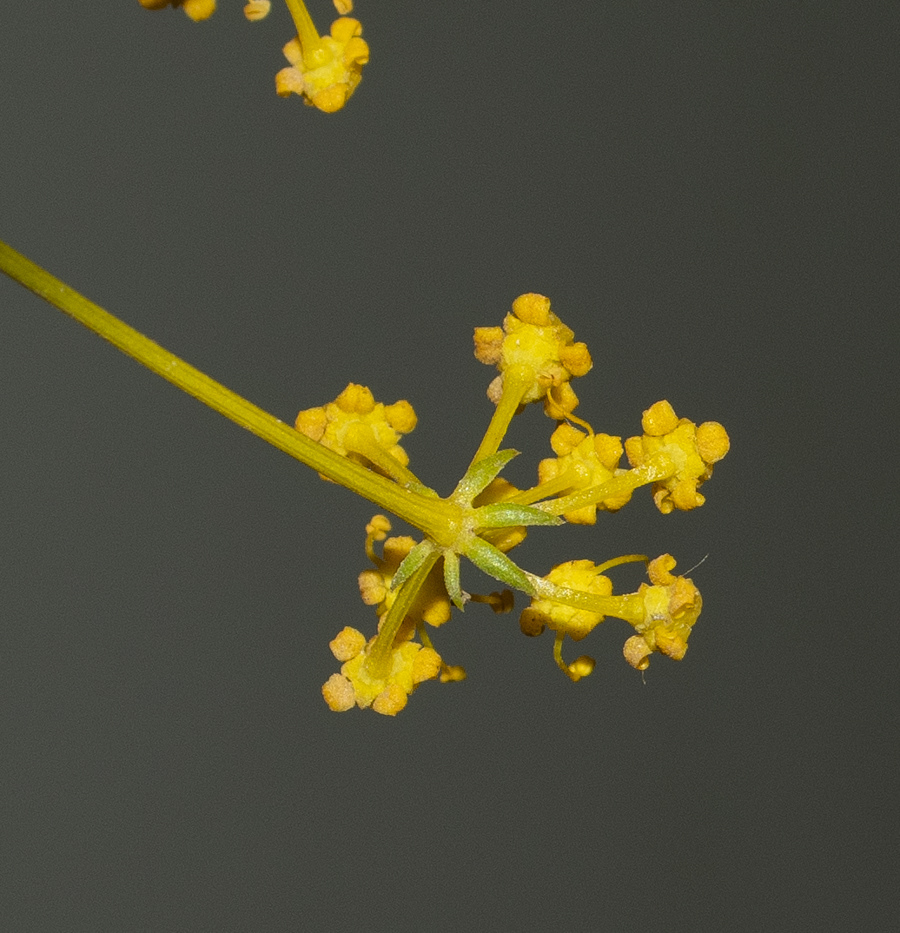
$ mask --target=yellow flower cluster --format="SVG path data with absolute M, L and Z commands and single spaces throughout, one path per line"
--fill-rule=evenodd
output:
M 585 375 L 592 367 L 591 357 L 585 343 L 573 343 L 574 332 L 561 322 L 551 310 L 549 298 L 529 292 L 513 301 L 511 313 L 506 316 L 503 327 L 475 327 L 475 355 L 478 360 L 489 365 L 496 365 L 501 374 L 488 387 L 488 396 L 497 405 L 506 390 L 518 393 L 518 404 L 543 400 L 546 413 L 551 417 L 561 419 L 571 413 L 578 404 L 578 399 L 570 385 L 571 377 Z
M 623 654 L 630 665 L 643 671 L 649 664 L 649 654 L 657 651 L 675 660 L 681 660 L 686 652 L 688 636 L 701 611 L 702 601 L 699 591 L 690 579 L 683 577 L 673 577 L 670 571 L 676 564 L 676 560 L 667 554 L 649 563 L 648 574 L 653 585 L 642 584 L 637 594 L 643 610 L 642 618 L 635 621 L 631 619 L 637 633 L 626 641 Z
M 369 61 L 369 47 L 362 37 L 362 25 L 358 20 L 348 17 L 341 17 L 332 24 L 330 36 L 323 37 L 314 43 L 304 42 L 302 37 L 292 39 L 284 46 L 283 53 L 291 65 L 276 74 L 276 92 L 281 96 L 300 95 L 306 103 L 328 113 L 341 109 L 360 83 L 362 67 Z
M 524 634 L 531 636 L 541 635 L 545 627 L 567 634 L 575 641 L 585 638 L 604 618 L 601 612 L 560 603 L 551 598 L 534 597 L 530 607 L 525 609 L 520 616 L 520 626 Z M 601 573 L 602 567 L 595 566 L 590 560 L 572 560 L 556 566 L 544 579 L 550 583 L 603 597 L 610 596 L 613 590 L 612 581 Z
M 383 715 L 397 715 L 419 683 L 429 680 L 461 681 L 466 671 L 446 664 L 432 645 L 426 626 L 440 627 L 470 603 L 487 603 L 497 613 L 509 612 L 514 604 L 510 588 L 484 596 L 462 589 L 461 558 L 532 600 L 519 618 L 522 633 L 536 637 L 549 627 L 555 634 L 553 653 L 557 665 L 574 682 L 592 673 L 596 662 L 585 654 L 569 664 L 561 657 L 565 637 L 580 642 L 607 617 L 621 618 L 635 629 L 623 648 L 629 665 L 644 671 L 654 651 L 681 661 L 702 607 L 700 592 L 689 578 L 672 574 L 676 561 L 667 553 L 652 561 L 642 555 L 627 555 L 597 564 L 587 559 L 566 561 L 541 577 L 522 569 L 510 556 L 532 526 L 596 523 L 598 512 L 623 509 L 639 486 L 651 485 L 654 502 L 662 514 L 695 509 L 706 502 L 699 490 L 729 450 L 730 440 L 722 424 L 679 418 L 668 401 L 658 401 L 643 413 L 641 435 L 627 438 L 597 432 L 574 412 L 580 402 L 570 382 L 592 370 L 592 355 L 552 310 L 549 298 L 532 292 L 516 297 L 501 326 L 477 327 L 474 336 L 475 357 L 499 371 L 486 392 L 494 407 L 490 423 L 463 477 L 446 498 L 419 481 L 399 440 L 416 427 L 416 415 L 408 401 L 381 404 L 366 386 L 350 383 L 333 401 L 298 413 L 294 430 L 188 365 L 75 292 L 8 247 L 0 243 L 0 268 L 159 374 L 315 470 L 325 479 L 345 486 L 418 529 L 422 537 L 388 536 L 392 524 L 379 514 L 367 525 L 366 552 L 373 565 L 357 577 L 361 596 L 378 614 L 377 634 L 370 638 L 346 625 L 329 645 L 342 668 L 323 685 L 323 697 L 333 711 L 370 707 Z M 370 52 L 359 21 L 348 16 L 353 0 L 333 0 L 340 15 L 324 38 L 319 36 L 303 0 L 286 0 L 298 34 L 283 48 L 290 65 L 276 74 L 278 95 L 299 94 L 306 103 L 328 113 L 341 109 L 357 87 Z M 498 475 L 519 452 L 500 448 L 513 418 L 535 401 L 556 424 L 549 443 L 556 457 L 541 460 L 536 485 L 520 490 Z M 606 571 L 622 563 L 645 561 L 650 581 L 633 593 L 616 595 Z M 215 0 L 139 0 L 145 8 L 181 7 L 194 21 L 208 18 L 216 8 Z M 271 0 L 247 0 L 243 15 L 252 22 L 266 18 Z M 631 469 L 619 466 L 624 453 Z
M 340 674 L 333 674 L 322 688 L 324 700 L 333 711 L 347 711 L 355 705 L 361 708 L 372 707 L 375 711 L 385 715 L 395 715 L 406 706 L 408 697 L 419 683 L 437 677 L 441 667 L 441 659 L 435 650 L 405 639 L 395 645 L 390 652 L 389 662 L 382 671 L 369 663 L 369 649 L 375 642 L 374 638 L 367 643 L 364 634 L 353 628 L 346 626 L 330 644 L 334 657 L 343 662 Z
M 333 401 L 323 406 L 300 411 L 295 422 L 296 429 L 311 439 L 340 454 L 375 466 L 391 476 L 399 464 L 403 468 L 410 462 L 407 453 L 398 442 L 401 435 L 409 433 L 415 428 L 417 420 L 414 410 L 408 401 L 402 400 L 390 405 L 376 402 L 372 393 L 367 387 L 351 383 Z M 395 462 L 387 461 L 388 456 Z
M 579 490 L 599 486 L 628 471 L 617 469 L 623 453 L 622 438 L 605 434 L 587 434 L 565 421 L 551 435 L 550 443 L 557 457 L 540 461 L 538 468 L 539 485 L 546 485 L 555 481 L 555 489 Z M 567 522 L 578 524 L 595 524 L 598 508 L 614 512 L 626 505 L 631 497 L 631 490 L 626 490 L 620 494 L 562 513 Z
M 376 569 L 363 570 L 357 579 L 362 599 L 366 605 L 375 606 L 380 618 L 392 607 L 398 592 L 391 588 L 392 580 L 403 560 L 409 555 L 416 543 L 411 536 L 386 537 L 392 526 L 384 515 L 375 515 L 367 526 L 366 552 Z M 416 596 L 401 625 L 400 632 L 412 632 L 420 620 L 436 627 L 448 621 L 451 615 L 451 603 L 441 577 L 436 567 L 429 575 Z M 374 541 L 383 541 L 381 557 L 375 553 Z
M 620 563 L 643 559 L 637 555 L 616 559 L 597 566 L 588 560 L 572 561 L 554 567 L 542 581 L 557 589 L 552 595 L 533 597 L 531 605 L 521 613 L 520 626 L 524 634 L 537 637 L 547 628 L 557 631 L 555 654 L 560 666 L 574 681 L 584 676 L 585 661 L 593 668 L 593 659 L 581 657 L 571 666 L 561 660 L 560 648 L 565 634 L 578 642 L 604 620 L 604 614 L 620 618 L 632 624 L 637 633 L 625 642 L 624 655 L 629 664 L 639 670 L 648 668 L 650 653 L 659 652 L 675 660 L 682 660 L 687 650 L 687 640 L 703 606 L 700 594 L 690 579 L 670 574 L 677 561 L 666 553 L 647 563 L 651 585 L 642 584 L 636 593 L 613 597 L 611 580 L 600 572 Z M 594 594 L 596 608 L 579 608 L 577 594 Z
M 549 299 L 531 292 L 516 299 L 502 327 L 482 327 L 475 330 L 475 356 L 500 370 L 488 393 L 496 406 L 488 428 L 468 470 L 451 495 L 443 499 L 416 478 L 397 440 L 416 425 L 415 415 L 406 401 L 387 406 L 377 403 L 369 389 L 351 383 L 334 402 L 299 413 L 295 426 L 307 437 L 391 480 L 398 497 L 385 505 L 424 533 L 421 541 L 409 535 L 388 537 L 392 525 L 383 515 L 376 515 L 367 526 L 366 552 L 373 565 L 357 578 L 363 602 L 377 609 L 379 633 L 368 641 L 358 630 L 346 627 L 331 644 L 343 667 L 322 688 L 327 703 L 333 711 L 366 706 L 391 716 L 404 707 L 416 684 L 439 676 L 442 682 L 464 679 L 464 670 L 446 665 L 432 646 L 425 625 L 440 626 L 469 602 L 486 602 L 498 613 L 512 609 L 511 591 L 481 596 L 465 593 L 460 584 L 460 557 L 466 557 L 488 574 L 532 597 L 519 619 L 522 632 L 533 637 L 550 628 L 555 634 L 553 654 L 559 668 L 574 682 L 592 673 L 596 661 L 585 654 L 568 663 L 561 656 L 565 637 L 580 641 L 609 616 L 631 623 L 636 633 L 625 642 L 624 657 L 634 668 L 645 670 L 654 651 L 680 661 L 703 604 L 699 592 L 690 579 L 671 574 L 676 560 L 666 554 L 652 561 L 641 555 L 628 555 L 597 564 L 587 558 L 558 564 L 544 578 L 525 572 L 507 556 L 524 538 L 528 526 L 561 523 L 595 524 L 598 511 L 616 511 L 627 504 L 638 486 L 652 484 L 655 502 L 663 513 L 696 507 L 704 503 L 696 488 L 711 477 L 712 465 L 727 454 L 729 439 L 721 424 L 677 418 L 669 402 L 658 402 L 643 413 L 643 435 L 626 439 L 595 431 L 572 413 L 578 401 L 569 381 L 591 370 L 591 355 L 551 310 Z M 536 486 L 520 490 L 497 475 L 516 453 L 498 448 L 514 415 L 537 400 L 557 423 L 549 441 L 555 457 L 540 461 Z M 616 595 L 606 570 L 634 560 L 647 563 L 649 580 L 633 593 Z M 382 501 L 368 488 L 364 494 L 374 501 Z M 625 453 L 632 468 L 619 466 Z
M 705 498 L 697 492 L 697 488 L 711 477 L 713 464 L 722 459 L 728 452 L 730 443 L 727 433 L 721 424 L 714 422 L 705 422 L 698 427 L 686 418 L 678 418 L 669 402 L 664 400 L 654 404 L 644 412 L 642 422 L 644 436 L 628 438 L 625 443 L 625 451 L 632 466 L 639 467 L 655 454 L 664 453 L 671 457 L 677 467 L 673 475 L 656 483 L 653 488 L 653 498 L 658 509 L 665 515 L 676 509 L 689 510 L 704 504 Z

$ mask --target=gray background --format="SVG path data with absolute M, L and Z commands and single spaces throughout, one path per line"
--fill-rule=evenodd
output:
M 373 59 L 346 110 L 328 117 L 272 92 L 290 26 L 284 8 L 252 27 L 230 1 L 207 24 L 118 2 L 9 5 L 0 16 L 0 236 L 85 294 L 282 419 L 334 397 L 352 378 L 386 401 L 410 398 L 421 422 L 406 444 L 416 472 L 446 494 L 464 470 L 491 412 L 483 392 L 492 374 L 471 357 L 471 327 L 497 324 L 519 292 L 541 291 L 593 352 L 596 367 L 576 388 L 596 430 L 635 434 L 642 409 L 663 396 L 691 418 L 724 422 L 734 440 L 699 512 L 660 517 L 645 496 L 594 526 L 537 531 L 515 555 L 537 573 L 564 559 L 672 551 L 702 589 L 705 608 L 683 663 L 655 657 L 644 682 L 620 657 L 628 626 L 610 619 L 581 646 L 599 659 L 594 676 L 574 686 L 552 664 L 550 639 L 523 639 L 515 620 L 475 606 L 436 634 L 438 650 L 470 672 L 463 685 L 424 685 L 397 719 L 327 710 L 319 686 L 337 666 L 326 644 L 346 623 L 371 631 L 375 620 L 355 591 L 369 506 L 181 394 L 9 280 L 0 280 L 0 515 L 1 926 L 14 931 L 551 930 L 896 930 L 897 810 L 896 390 L 897 4 L 676 2 L 427 4 L 359 3 Z M 553 425 L 529 410 L 507 439 L 524 453 L 507 474 L 527 484 Z M 639 568 L 614 571 L 619 587 L 634 589 Z M 310 7 L 321 28 L 333 14 L 321 0 Z M 467 568 L 464 585 L 490 587 Z

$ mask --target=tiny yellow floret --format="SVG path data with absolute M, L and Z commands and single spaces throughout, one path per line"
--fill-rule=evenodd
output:
M 688 419 L 677 417 L 671 405 L 666 401 L 659 401 L 645 411 L 642 420 L 643 436 L 628 438 L 625 442 L 625 452 L 632 466 L 637 468 L 655 454 L 664 453 L 671 457 L 676 469 L 672 476 L 653 484 L 653 499 L 660 512 L 667 515 L 675 509 L 688 510 L 704 505 L 705 497 L 698 492 L 698 487 L 712 476 L 713 464 L 725 456 L 729 448 L 729 438 L 724 428 L 716 422 L 706 422 L 698 427 Z
M 576 682 L 591 674 L 595 668 L 596 662 L 594 659 L 588 656 L 581 656 L 567 666 L 567 672 L 571 680 Z
M 686 654 L 688 637 L 702 609 L 702 600 L 699 591 L 690 579 L 670 574 L 676 562 L 670 555 L 663 555 L 650 563 L 648 568 L 652 585 L 642 584 L 638 591 L 635 616 L 628 619 L 634 626 L 637 633 L 626 641 L 624 648 L 625 659 L 636 669 L 643 670 L 649 665 L 649 655 L 656 650 L 674 660 L 681 660 Z
M 331 25 L 331 35 L 303 45 L 297 36 L 285 45 L 283 51 L 291 65 L 276 74 L 276 92 L 285 98 L 293 93 L 303 97 L 304 102 L 328 113 L 334 112 L 342 108 L 360 82 L 362 68 L 369 60 L 369 47 L 362 37 L 362 25 L 357 19 L 341 17 Z
M 551 434 L 551 446 L 558 456 L 540 461 L 538 467 L 538 479 L 541 486 L 556 480 L 555 487 L 557 492 L 580 490 L 599 485 L 627 471 L 617 469 L 623 453 L 621 438 L 605 434 L 588 435 L 565 421 Z M 631 491 L 563 513 L 566 521 L 579 524 L 595 524 L 598 508 L 610 511 L 616 511 L 628 503 L 631 497 Z
M 328 644 L 337 660 L 342 661 L 349 660 L 359 654 L 365 646 L 366 642 L 365 636 L 357 630 L 347 626 Z
M 376 401 L 367 387 L 351 383 L 334 401 L 323 406 L 302 411 L 298 415 L 295 422 L 296 429 L 311 439 L 344 456 L 377 465 L 385 452 L 405 467 L 409 461 L 408 455 L 398 443 L 401 434 L 409 433 L 415 428 L 417 421 L 413 407 L 405 400 L 387 406 Z
M 568 384 L 571 377 L 585 375 L 592 367 L 591 357 L 585 343 L 573 343 L 574 332 L 560 321 L 550 308 L 550 299 L 538 294 L 528 293 L 518 297 L 512 304 L 512 312 L 505 317 L 503 328 L 475 328 L 475 355 L 481 362 L 497 366 L 501 374 L 490 385 L 487 396 L 498 405 L 510 379 L 515 383 L 519 403 L 523 404 L 543 400 L 546 413 L 559 420 L 577 407 L 577 396 Z
M 322 687 L 323 697 L 331 710 L 338 712 L 344 712 L 353 708 L 356 704 L 356 698 L 353 686 L 348 679 L 335 672 Z
M 442 666 L 441 658 L 434 650 L 411 641 L 403 641 L 393 647 L 387 669 L 382 675 L 375 675 L 367 664 L 367 652 L 373 643 L 373 638 L 367 645 L 362 634 L 349 627 L 344 629 L 332 643 L 332 651 L 339 660 L 343 660 L 345 653 L 362 643 L 357 652 L 343 662 L 340 674 L 333 674 L 322 688 L 323 696 L 328 706 L 334 711 L 347 711 L 355 705 L 361 708 L 372 707 L 375 711 L 385 715 L 395 715 L 405 707 L 408 697 L 420 682 L 437 678 Z

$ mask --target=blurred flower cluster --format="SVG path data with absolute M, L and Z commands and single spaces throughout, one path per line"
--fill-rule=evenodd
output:
M 333 0 L 340 17 L 332 23 L 329 35 L 319 36 L 303 0 L 286 0 L 296 28 L 296 34 L 283 48 L 283 53 L 290 64 L 275 75 L 276 92 L 284 98 L 296 93 L 308 104 L 328 113 L 341 109 L 360 83 L 362 67 L 369 61 L 369 47 L 362 37 L 362 26 L 359 21 L 343 14 L 352 13 L 352 0 Z M 216 0 L 138 0 L 147 9 L 161 9 L 168 6 L 181 8 L 194 21 L 206 20 L 216 11 Z M 244 7 L 244 14 L 248 21 L 255 22 L 267 17 L 271 8 L 271 0 L 249 0 Z

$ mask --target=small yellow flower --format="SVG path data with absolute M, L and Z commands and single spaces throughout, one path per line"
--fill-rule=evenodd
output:
M 194 21 L 201 21 L 210 17 L 216 8 L 216 0 L 138 0 L 145 9 L 161 9 L 167 6 L 172 6 L 173 8 L 182 7 L 185 13 Z
M 315 33 L 310 19 L 308 23 L 311 33 L 306 35 L 302 32 L 284 46 L 283 52 L 291 65 L 276 74 L 276 92 L 284 98 L 293 93 L 303 96 L 304 102 L 328 113 L 334 112 L 342 108 L 360 82 L 362 66 L 369 62 L 369 47 L 362 37 L 362 25 L 358 20 L 342 16 L 331 25 L 331 35 L 319 38 Z
M 705 499 L 696 489 L 712 476 L 712 465 L 726 455 L 730 445 L 727 433 L 722 425 L 716 422 L 705 422 L 698 427 L 686 418 L 678 418 L 669 402 L 661 400 L 645 411 L 642 420 L 643 436 L 628 438 L 625 443 L 625 451 L 632 466 L 638 467 L 656 453 L 662 452 L 670 456 L 675 463 L 676 471 L 671 477 L 653 484 L 653 495 L 657 508 L 664 514 L 671 513 L 674 509 L 687 510 L 703 505 Z
M 702 608 L 701 595 L 692 581 L 684 577 L 674 577 L 670 572 L 677 562 L 667 553 L 649 563 L 648 571 L 652 585 L 642 584 L 637 593 L 642 611 L 642 619 L 630 619 L 637 633 L 626 641 L 623 652 L 627 662 L 637 669 L 644 670 L 649 664 L 649 654 L 657 651 L 675 660 L 681 660 L 686 652 L 688 638 Z
M 542 295 L 530 293 L 519 296 L 513 303 L 512 312 L 506 316 L 503 327 L 475 328 L 475 356 L 483 363 L 497 366 L 501 374 L 489 385 L 488 396 L 497 405 L 512 380 L 519 395 L 517 404 L 544 400 L 545 412 L 560 421 L 578 405 L 578 399 L 568 382 L 572 377 L 586 374 L 592 368 L 592 361 L 585 343 L 573 343 L 574 332 L 560 321 L 550 309 L 550 300 Z
M 551 436 L 551 446 L 558 457 L 541 460 L 538 466 L 539 485 L 545 485 L 556 479 L 559 492 L 580 490 L 599 485 L 628 471 L 618 469 L 623 450 L 621 438 L 604 434 L 587 434 L 568 423 L 562 423 Z M 615 511 L 624 506 L 631 499 L 631 493 L 627 493 L 563 513 L 565 520 L 571 523 L 595 524 L 597 508 Z
M 347 711 L 355 705 L 364 708 L 371 706 L 376 712 L 386 715 L 395 715 L 406 706 L 408 697 L 420 682 L 437 678 L 442 666 L 440 657 L 435 650 L 410 641 L 403 641 L 394 645 L 387 668 L 382 675 L 375 675 L 367 664 L 367 652 L 374 639 L 367 644 L 361 632 L 346 626 L 330 644 L 336 659 L 343 661 L 340 674 L 333 674 L 322 688 L 323 698 L 333 711 Z
M 399 401 L 390 406 L 376 401 L 367 387 L 350 383 L 334 401 L 323 406 L 300 411 L 294 424 L 297 430 L 326 447 L 344 456 L 384 468 L 384 456 L 388 455 L 404 467 L 409 463 L 408 455 L 398 443 L 401 435 L 411 432 L 417 424 L 415 412 L 408 401 Z
M 530 606 L 523 611 L 520 618 L 520 627 L 526 635 L 538 635 L 547 627 L 570 636 L 574 640 L 579 641 L 592 631 L 604 618 L 603 614 L 562 604 L 549 598 L 534 597 Z M 551 583 L 600 596 L 611 596 L 613 587 L 609 578 L 600 574 L 598 567 L 589 560 L 574 560 L 555 566 L 545 578 Z

